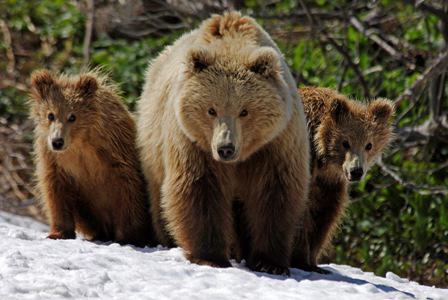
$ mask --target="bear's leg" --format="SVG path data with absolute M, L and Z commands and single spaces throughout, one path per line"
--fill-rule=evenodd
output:
M 338 182 L 333 182 L 321 177 L 318 177 L 313 181 L 310 193 L 310 209 L 305 224 L 299 234 L 298 240 L 295 248 L 291 265 L 308 271 L 312 271 L 320 273 L 327 273 L 329 272 L 317 266 L 318 260 L 321 254 L 330 243 L 338 223 L 344 212 L 347 195 L 346 187 L 344 183 Z
M 244 203 L 239 199 L 235 199 L 232 204 L 233 217 L 234 231 L 234 236 L 232 244 L 232 251 L 231 255 L 236 261 L 240 263 L 243 259 L 247 259 L 250 254 L 250 240 L 249 225 L 247 222 Z
M 245 211 L 250 230 L 251 238 L 251 253 L 248 260 L 248 267 L 255 271 L 267 272 L 273 274 L 289 274 L 289 267 L 293 238 L 295 233 L 297 216 L 300 215 L 298 201 L 306 196 L 299 193 L 294 193 L 279 172 L 271 171 L 264 173 L 264 182 L 260 183 L 261 189 L 249 196 L 246 200 L 247 206 Z
M 150 211 L 154 233 L 157 241 L 162 245 L 166 247 L 174 247 L 175 245 L 173 239 L 170 235 L 167 230 L 167 223 L 162 214 L 160 189 L 162 185 L 158 183 L 155 178 L 153 179 L 150 178 L 148 181 L 150 200 Z
M 110 216 L 113 221 L 113 240 L 121 244 L 130 244 L 141 247 L 147 246 L 155 246 L 156 242 L 152 231 L 151 216 L 149 212 L 145 187 L 142 185 L 143 181 L 137 172 L 131 168 L 122 168 L 114 171 L 121 175 L 111 179 L 114 183 L 114 196 L 111 200 Z
M 168 222 L 168 228 L 178 244 L 186 251 L 187 257 L 191 262 L 218 267 L 229 267 L 228 254 L 229 241 L 232 228 L 231 203 L 225 199 L 219 185 L 217 176 L 207 168 L 201 170 L 199 174 L 193 172 L 198 171 L 197 166 L 181 168 L 177 160 L 177 170 L 171 173 L 165 180 L 162 190 L 164 197 L 162 201 L 164 215 Z
M 48 169 L 46 171 L 43 187 L 44 197 L 50 220 L 50 230 L 48 238 L 53 239 L 72 239 L 76 238 L 74 217 L 73 212 L 73 206 L 77 199 L 76 192 L 73 188 L 73 183 L 69 181 L 67 177 L 59 173 L 56 168 Z

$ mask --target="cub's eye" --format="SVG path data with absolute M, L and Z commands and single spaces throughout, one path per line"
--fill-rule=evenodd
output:
M 75 122 L 76 118 L 76 116 L 74 115 L 70 115 L 68 119 L 68 122 L 72 123 Z
M 243 109 L 240 113 L 240 117 L 246 117 L 248 115 L 248 111 L 245 109 Z
M 372 143 L 368 143 L 365 147 L 365 151 L 366 150 L 368 151 L 372 149 Z
M 350 145 L 348 141 L 344 140 L 342 144 L 344 148 L 348 150 L 349 148 L 350 150 Z
M 55 119 L 55 117 L 53 113 L 49 113 L 48 116 L 48 120 L 50 121 L 54 121 Z
M 216 116 L 216 112 L 215 109 L 211 108 L 208 110 L 208 114 L 212 116 Z

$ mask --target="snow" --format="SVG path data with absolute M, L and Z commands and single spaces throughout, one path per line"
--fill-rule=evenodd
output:
M 425 286 L 402 278 L 389 271 L 384 278 L 353 267 L 333 264 L 320 266 L 334 273 L 327 275 L 306 272 L 292 268 L 290 277 L 251 272 L 241 264 L 233 263 L 233 268 L 221 269 L 191 264 L 184 258 L 181 249 L 149 248 L 139 248 L 119 245 L 114 243 L 105 244 L 89 242 L 79 238 L 75 240 L 50 240 L 45 238 L 47 227 L 31 219 L 0 212 L 0 299 L 59 299 L 64 298 L 87 299 L 230 299 L 354 299 L 448 299 L 448 290 Z

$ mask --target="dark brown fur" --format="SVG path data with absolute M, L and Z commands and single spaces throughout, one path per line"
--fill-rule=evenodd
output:
M 301 224 L 292 258 L 292 266 L 313 271 L 323 271 L 317 267 L 318 259 L 322 253 L 330 244 L 335 230 L 344 213 L 348 198 L 348 186 L 350 181 L 360 180 L 351 178 L 350 171 L 356 166 L 361 168 L 364 174 L 389 143 L 392 138 L 391 120 L 394 110 L 392 103 L 388 100 L 380 99 L 364 104 L 351 100 L 331 89 L 310 87 L 299 90 L 308 120 L 312 152 L 312 177 L 309 196 L 310 200 L 309 213 Z M 344 141 L 348 143 L 349 148 L 344 147 Z M 371 144 L 371 149 L 366 145 Z
M 38 188 L 47 211 L 50 223 L 49 238 L 56 239 L 76 238 L 75 230 L 83 234 L 86 238 L 104 241 L 114 241 L 124 244 L 128 243 L 140 246 L 148 245 L 152 240 L 151 224 L 147 201 L 146 188 L 135 146 L 136 129 L 133 119 L 122 103 L 114 87 L 106 83 L 106 79 L 97 72 L 92 72 L 73 77 L 62 76 L 54 77 L 47 69 L 32 74 L 31 109 L 31 117 L 35 122 L 35 156 L 36 154 Z M 52 143 L 56 137 L 64 139 L 64 147 L 56 152 Z M 50 113 L 54 116 L 54 120 L 49 119 Z M 70 122 L 72 115 L 77 119 Z

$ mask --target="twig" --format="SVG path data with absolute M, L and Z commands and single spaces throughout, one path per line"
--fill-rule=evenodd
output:
M 6 78 L 0 78 L 0 89 L 6 88 L 8 87 L 12 87 L 22 92 L 23 92 L 27 93 L 29 90 L 28 86 L 26 84 L 18 82 L 15 82 L 14 80 Z
M 299 2 L 306 13 L 311 24 L 318 29 L 319 33 L 323 35 L 324 40 L 328 42 L 342 55 L 347 63 L 354 71 L 363 89 L 365 99 L 366 98 L 370 98 L 370 94 L 367 83 L 365 80 L 363 75 L 360 69 L 358 64 L 353 61 L 347 51 L 344 47 L 338 44 L 335 39 L 331 37 L 321 25 L 317 19 L 314 19 L 308 8 L 302 0 L 299 1 Z
M 15 55 L 14 53 L 12 39 L 10 31 L 7 24 L 4 20 L 0 19 L 0 28 L 2 32 L 3 38 L 5 42 L 6 46 L 6 54 L 8 59 L 7 66 L 7 71 L 9 75 L 11 78 L 15 78 L 14 74 L 15 70 Z
M 257 13 L 253 15 L 255 18 L 281 20 L 290 22 L 295 23 L 302 23 L 304 19 L 309 21 L 309 19 L 306 10 L 300 10 L 285 14 L 273 14 Z M 340 20 L 344 19 L 343 13 L 337 12 L 330 12 L 322 10 L 310 9 L 310 14 L 321 20 Z
M 413 190 L 417 192 L 422 195 L 448 195 L 448 189 L 444 187 L 440 186 L 417 185 L 414 183 L 408 182 L 402 179 L 397 173 L 392 170 L 380 159 L 377 161 L 377 165 L 381 168 L 382 172 L 389 176 L 395 181 L 404 187 L 408 189 Z
M 94 22 L 95 14 L 95 5 L 94 0 L 87 0 L 87 15 L 83 45 L 83 63 L 84 67 L 88 66 L 90 59 L 90 47 L 92 39 Z
M 399 52 L 391 46 L 385 41 L 372 29 L 366 29 L 359 19 L 354 16 L 350 17 L 350 22 L 354 28 L 371 40 L 392 56 L 395 59 L 405 64 L 406 67 L 410 70 L 415 70 L 415 64 L 409 63 L 407 59 Z
M 426 2 L 422 1 L 412 1 L 406 0 L 406 2 L 414 4 L 416 8 L 419 8 L 432 14 L 436 16 L 442 20 L 448 20 L 448 13 L 447 13 L 441 9 L 435 8 L 437 7 L 432 6 Z
M 417 79 L 412 86 L 406 89 L 395 101 L 395 105 L 397 106 L 406 98 L 414 98 L 415 94 L 419 93 L 419 91 L 425 87 L 427 82 L 435 78 L 443 72 L 447 71 L 448 65 L 448 51 L 443 52 L 434 62 L 431 66 L 426 69 Z

